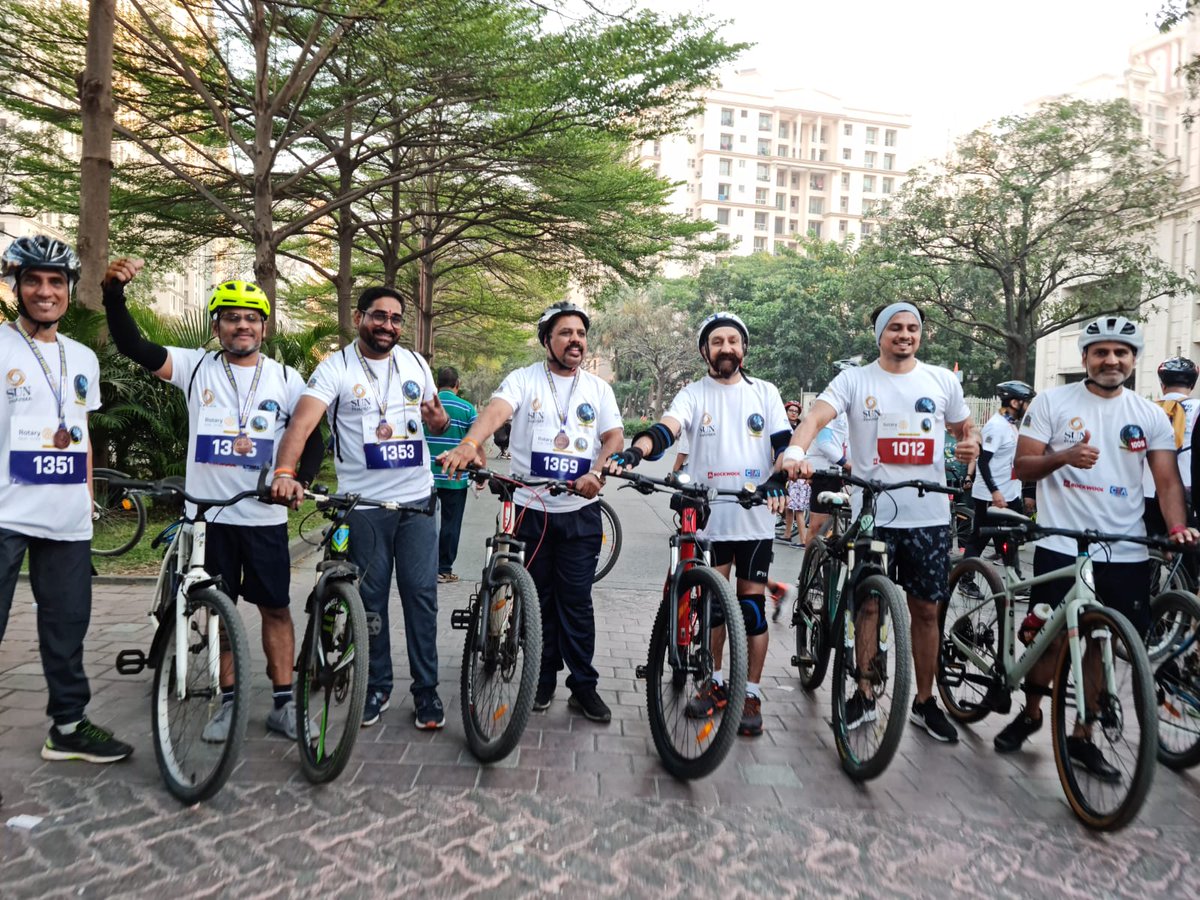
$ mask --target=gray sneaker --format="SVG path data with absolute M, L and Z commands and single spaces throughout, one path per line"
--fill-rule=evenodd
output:
M 294 700 L 287 702 L 283 707 L 272 709 L 266 719 L 266 730 L 279 733 L 291 740 L 296 740 L 297 734 L 296 725 L 297 719 L 296 706 Z
M 227 739 L 232 724 L 233 708 L 233 702 L 222 702 L 218 711 L 205 726 L 201 735 L 203 741 L 213 743 L 224 743 Z

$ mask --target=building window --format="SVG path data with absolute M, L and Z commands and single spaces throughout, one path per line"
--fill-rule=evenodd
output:
M 695 165 L 695 159 L 691 158 L 690 157 L 687 161 L 687 167 L 692 169 Z
M 873 199 L 864 198 L 862 202 L 862 214 L 865 215 L 873 214 L 876 210 L 878 205 L 878 201 Z
M 776 172 L 776 181 L 775 183 L 777 187 L 787 187 L 787 172 L 781 169 Z
M 863 237 L 871 236 L 873 229 L 872 224 L 868 222 L 863 222 L 861 225 L 861 233 Z
M 739 184 L 737 187 L 738 192 L 741 193 L 745 193 L 746 187 L 744 184 Z
M 841 196 L 839 199 L 839 211 L 843 213 L 848 213 L 849 209 L 849 196 Z
M 769 156 L 771 152 L 771 143 L 769 139 L 759 139 L 757 142 L 757 155 L 764 156 Z
M 748 118 L 748 110 L 744 109 L 742 109 L 738 112 L 740 112 L 740 117 L 743 118 Z
M 843 126 L 843 134 L 846 136 L 853 136 L 853 125 L 850 123 L 845 123 Z
M 788 232 L 791 234 L 795 234 L 798 230 L 798 221 L 795 219 L 789 219 L 788 224 Z
M 824 214 L 823 198 L 815 197 L 810 197 L 808 204 L 808 212 L 811 214 Z
M 852 156 L 852 149 L 847 147 L 842 149 L 842 159 L 845 161 L 850 161 Z
M 784 210 L 787 200 L 786 194 L 781 193 L 777 193 L 775 199 L 775 207 L 779 210 Z
M 789 130 L 787 122 L 780 121 L 778 128 L 777 136 L 782 139 L 787 139 L 789 136 Z
M 896 146 L 896 139 L 897 133 L 895 130 L 889 129 L 885 130 L 884 141 L 884 145 L 890 147 Z
M 760 113 L 758 117 L 758 130 L 763 131 L 770 131 L 772 128 L 772 118 L 771 114 L 764 113 Z
M 884 194 L 888 194 L 892 193 L 894 179 L 889 177 L 885 177 L 881 179 L 881 192 Z
M 867 127 L 865 131 L 865 143 L 868 145 L 875 145 L 878 140 L 878 128 L 871 127 Z
M 756 212 L 754 216 L 754 230 L 759 231 L 766 231 L 768 227 L 768 213 L 764 212 Z
M 729 127 L 733 126 L 734 120 L 734 111 L 730 108 L 722 108 L 720 114 L 720 124 L 724 127 Z
M 890 171 L 894 169 L 894 162 L 895 158 L 893 154 L 883 154 L 883 169 Z
M 719 158 L 719 175 L 724 176 L 730 176 L 732 168 L 732 160 L 727 158 Z
M 747 143 L 747 136 L 745 135 L 739 135 L 739 143 L 743 143 L 741 144 Z
M 755 237 L 753 240 L 753 252 L 767 252 L 767 237 Z
M 790 203 L 789 207 L 790 211 L 794 213 L 799 211 L 799 198 L 794 195 L 790 197 Z
M 850 189 L 850 173 L 841 173 L 841 187 L 844 189 Z
M 823 162 L 827 161 L 827 152 L 824 148 L 818 151 L 818 161 Z
M 742 209 L 737 209 L 735 213 L 736 217 L 740 218 L 744 216 L 744 210 Z
M 814 174 L 810 176 L 809 186 L 811 190 L 820 191 L 825 191 L 825 176 L 822 174 Z
M 716 211 L 717 215 L 716 220 L 718 224 L 724 225 L 728 225 L 730 221 L 729 208 L 721 208 Z
M 765 188 L 757 188 L 755 192 L 755 203 L 759 205 L 767 205 L 769 198 L 769 189 Z
M 774 223 L 774 234 L 782 236 L 784 233 L 785 219 L 781 217 L 776 217 Z
M 789 150 L 788 146 L 783 144 L 778 144 L 776 150 L 776 155 L 783 157 L 787 157 L 789 154 Z
M 726 183 L 718 183 L 718 201 L 728 201 L 730 196 L 730 184 Z
M 746 166 L 746 160 L 742 159 L 738 159 L 738 168 L 743 170 Z
M 848 228 L 848 221 L 843 219 L 838 221 L 838 229 L 839 235 L 846 236 Z
M 756 180 L 763 182 L 768 182 L 770 179 L 770 168 L 769 164 L 759 163 L 756 166 Z
M 875 168 L 876 162 L 876 153 L 873 151 L 865 151 L 864 154 L 863 164 L 865 168 Z
M 864 175 L 862 186 L 864 192 L 875 192 L 875 176 L 871 175 Z
M 719 146 L 722 151 L 732 151 L 733 147 L 733 134 L 723 133 L 720 136 L 720 142 Z
M 817 239 L 821 239 L 822 223 L 818 221 L 809 221 L 807 225 L 807 232 L 810 237 Z

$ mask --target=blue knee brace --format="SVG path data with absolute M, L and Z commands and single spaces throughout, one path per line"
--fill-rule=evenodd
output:
M 744 621 L 747 636 L 753 636 L 765 633 L 768 627 L 765 611 L 766 599 L 764 594 L 759 593 L 754 595 L 745 595 L 738 598 Z

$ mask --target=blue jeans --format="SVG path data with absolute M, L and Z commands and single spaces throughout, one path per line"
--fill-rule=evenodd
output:
M 369 690 L 391 694 L 393 679 L 388 603 L 393 571 L 401 601 L 413 694 L 436 689 L 438 682 L 437 629 L 437 526 L 434 516 L 416 512 L 367 509 L 353 511 L 347 520 L 351 532 L 349 558 L 361 569 L 360 591 L 367 614 L 370 639 Z
M 452 572 L 458 549 L 468 490 L 464 488 L 438 488 L 437 493 L 440 512 L 440 526 L 438 538 L 438 574 L 448 574 Z

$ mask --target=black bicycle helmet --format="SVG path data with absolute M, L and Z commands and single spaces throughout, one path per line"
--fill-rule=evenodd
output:
M 22 272 L 28 269 L 59 271 L 67 278 L 69 295 L 80 280 L 81 268 L 80 261 L 74 250 L 66 243 L 45 235 L 38 235 L 14 239 L 0 257 L 0 275 L 12 290 L 17 302 L 19 312 L 26 318 L 35 322 L 36 329 L 53 325 L 57 322 L 37 322 L 29 313 L 20 294 L 19 283 Z
M 1190 389 L 1195 386 L 1199 373 L 1196 363 L 1187 358 L 1176 356 L 1163 361 L 1158 368 L 1158 376 L 1161 383 L 1165 385 L 1177 385 L 1186 386 Z
M 537 332 L 539 343 L 545 346 L 550 331 L 555 321 L 563 315 L 575 315 L 580 317 L 583 321 L 585 332 L 590 330 L 590 319 L 585 311 L 570 301 L 559 301 L 546 309 L 538 321 Z
M 1014 399 L 1026 402 L 1031 401 L 1036 395 L 1036 391 L 1027 383 L 1017 380 L 1009 380 L 997 385 L 995 391 L 1002 404 L 1007 404 Z

